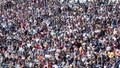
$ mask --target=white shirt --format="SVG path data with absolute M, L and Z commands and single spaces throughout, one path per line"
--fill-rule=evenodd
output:
M 20 52 L 23 52 L 24 50 L 21 46 L 19 49 Z
M 109 46 L 107 46 L 106 49 L 108 51 L 110 51 L 111 47 Z
M 32 45 L 29 43 L 26 45 L 29 47 Z
M 58 66 L 57 65 L 53 65 L 53 68 L 58 68 Z

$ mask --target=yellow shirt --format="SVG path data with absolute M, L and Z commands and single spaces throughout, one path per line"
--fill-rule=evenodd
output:
M 115 56 L 113 52 L 108 52 L 108 56 L 109 58 L 113 58 Z

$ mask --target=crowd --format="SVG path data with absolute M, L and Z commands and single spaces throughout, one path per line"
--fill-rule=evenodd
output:
M 110 2 L 112 3 L 103 2 L 102 0 L 90 1 L 83 3 L 77 2 L 80 0 L 74 0 L 77 1 L 73 3 L 72 1 L 68 0 L 15 0 L 2 0 L 0 3 L 0 67 L 3 68 L 120 68 L 120 2 L 116 3 Z

